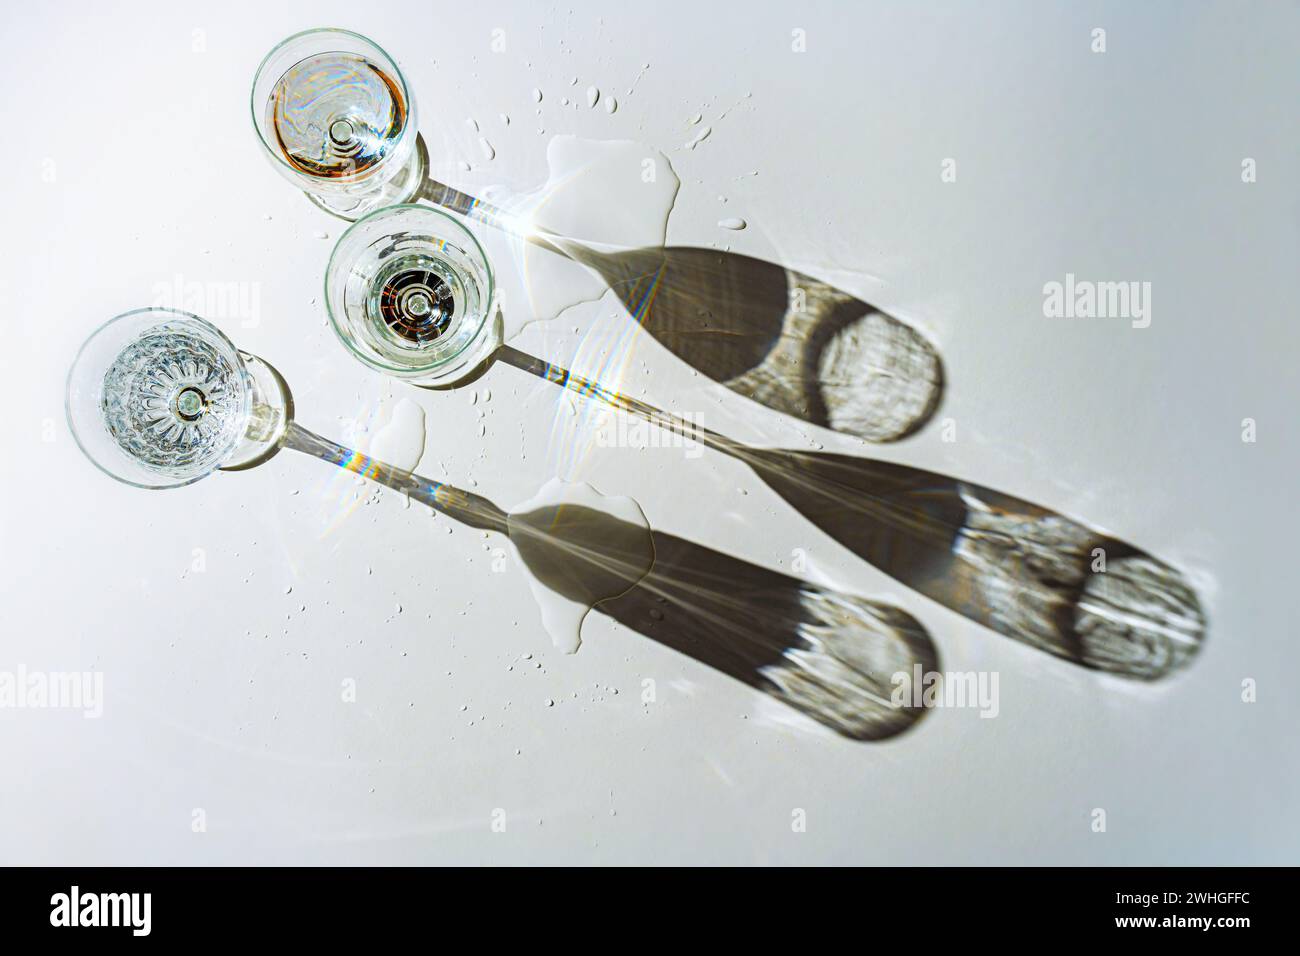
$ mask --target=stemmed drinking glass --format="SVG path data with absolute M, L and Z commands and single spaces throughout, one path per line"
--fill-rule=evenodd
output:
M 325 276 L 324 299 L 333 330 L 351 354 L 369 367 L 420 386 L 453 387 L 479 374 L 492 362 L 499 361 L 632 414 L 671 431 L 715 443 L 735 444 L 729 440 L 504 343 L 491 264 L 473 234 L 455 217 L 426 205 L 408 204 L 376 210 L 347 228 L 331 253 Z
M 377 43 L 359 34 L 338 28 L 318 28 L 297 33 L 278 44 L 262 61 L 254 78 L 250 107 L 259 140 L 272 164 L 323 210 L 352 222 L 377 209 L 421 198 L 492 225 L 564 255 L 573 255 L 563 237 L 532 227 L 503 210 L 427 177 L 428 158 L 418 131 L 415 98 L 397 64 Z
M 382 48 L 363 36 L 342 29 L 313 29 L 293 35 L 274 48 L 263 60 L 255 76 L 250 103 L 255 129 L 271 163 L 322 209 L 351 221 L 374 209 L 411 199 L 423 185 L 426 162 L 419 145 L 415 100 L 400 69 Z
M 718 443 L 730 442 L 643 402 L 627 397 L 504 343 L 491 264 L 473 234 L 455 217 L 426 205 L 407 204 L 376 210 L 352 225 L 340 237 L 330 257 L 325 276 L 324 299 L 333 330 L 352 355 L 371 368 L 421 386 L 453 387 L 482 372 L 488 363 L 499 361 L 633 414 L 669 430 Z
M 263 462 L 275 453 L 292 417 L 292 401 L 282 379 L 269 364 L 236 348 L 218 328 L 191 314 L 161 307 L 130 311 L 104 324 L 81 346 L 67 380 L 66 409 L 69 426 L 80 448 L 97 467 L 118 480 L 147 489 L 173 488 L 192 483 L 218 469 L 237 470 Z
M 144 308 L 122 314 L 97 329 L 80 348 L 67 377 L 66 417 L 78 446 L 99 469 L 119 481 L 150 490 L 188 485 L 220 470 L 236 471 L 262 464 L 284 447 L 313 455 L 395 489 L 483 530 L 505 530 L 507 514 L 482 498 L 384 464 L 307 431 L 293 420 L 294 408 L 289 386 L 274 368 L 260 358 L 240 350 L 215 326 L 194 314 L 163 308 Z
M 494 294 L 494 278 L 491 265 L 474 235 L 456 218 L 423 205 L 397 205 L 372 212 L 348 228 L 333 249 L 325 275 L 324 296 L 334 330 L 345 347 L 368 367 L 420 385 L 448 385 L 466 377 L 501 345 L 501 331 Z

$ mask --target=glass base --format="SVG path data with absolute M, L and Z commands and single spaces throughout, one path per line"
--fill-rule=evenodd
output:
M 308 199 L 320 209 L 340 219 L 353 222 L 378 209 L 413 201 L 424 185 L 428 164 L 428 152 L 422 136 L 418 136 L 410 159 L 404 168 L 386 182 L 370 191 L 327 196 L 304 192 Z
M 241 351 L 240 355 L 251 380 L 252 390 L 252 406 L 248 428 L 242 440 L 220 469 L 227 471 L 244 470 L 265 463 L 279 451 L 294 412 L 293 399 L 287 383 L 276 369 L 258 357 Z
M 437 371 L 426 376 L 408 380 L 414 385 L 434 389 L 450 389 L 462 387 L 481 377 L 492 364 L 499 348 L 503 342 L 503 324 L 499 311 L 484 322 L 484 327 L 477 340 L 468 347 L 460 356 Z

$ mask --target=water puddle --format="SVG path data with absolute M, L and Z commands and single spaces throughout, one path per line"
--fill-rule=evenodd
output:
M 663 247 L 680 182 L 668 158 L 661 151 L 631 140 L 592 140 L 570 135 L 553 136 L 547 147 L 548 181 L 541 187 L 525 194 L 512 194 L 500 187 L 490 187 L 482 193 L 485 200 L 507 211 L 510 221 L 507 230 L 517 232 L 541 229 L 592 251 Z M 530 322 L 551 320 L 570 307 L 601 298 L 609 287 L 603 276 L 552 250 L 527 242 L 513 244 L 514 268 L 497 268 L 504 292 L 506 333 L 508 339 Z
M 387 423 L 377 430 L 369 444 L 368 454 L 404 471 L 415 471 L 424 455 L 426 437 L 425 411 L 417 402 L 408 398 L 403 398 L 393 403 Z
M 575 653 L 579 646 L 582 620 L 596 603 L 622 595 L 644 578 L 655 561 L 650 527 L 639 505 L 632 498 L 604 496 L 588 484 L 551 479 L 535 496 L 507 515 L 507 533 L 529 573 L 527 581 L 541 612 L 542 622 L 554 645 L 564 653 Z

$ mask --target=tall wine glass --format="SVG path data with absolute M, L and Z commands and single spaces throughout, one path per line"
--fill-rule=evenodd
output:
M 423 184 L 426 161 L 417 145 L 418 133 L 415 101 L 405 79 L 393 59 L 373 41 L 347 30 L 328 28 L 299 32 L 280 43 L 263 59 L 254 79 L 250 104 L 253 121 L 261 143 L 273 165 L 321 208 L 345 220 L 355 220 L 375 209 L 411 199 Z
M 150 490 L 185 486 L 219 470 L 240 471 L 266 462 L 283 447 L 304 452 L 391 487 L 480 529 L 504 530 L 507 514 L 482 498 L 389 466 L 311 433 L 293 421 L 294 405 L 287 383 L 268 362 L 240 350 L 214 325 L 193 314 L 164 308 L 144 308 L 122 314 L 97 329 L 80 348 L 68 374 L 66 404 L 68 422 L 77 444 L 95 466 L 118 481 Z
M 280 376 L 261 359 L 238 350 L 215 326 L 192 314 L 164 308 L 146 308 L 122 314 L 99 327 L 80 348 L 67 380 L 66 413 L 71 431 L 80 448 L 95 465 L 110 476 L 137 487 L 157 489 L 188 485 L 219 469 L 240 469 L 260 463 L 275 453 L 292 413 L 292 402 Z
M 448 385 L 471 374 L 502 342 L 496 314 L 493 273 L 489 261 L 473 234 L 456 218 L 424 205 L 400 205 L 374 211 L 348 228 L 332 251 L 325 278 L 324 297 L 334 331 L 348 350 L 369 367 L 419 385 Z

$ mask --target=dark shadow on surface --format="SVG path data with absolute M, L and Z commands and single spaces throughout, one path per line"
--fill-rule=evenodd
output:
M 474 528 L 507 534 L 533 578 L 554 593 L 608 614 L 631 629 L 772 696 L 849 739 L 880 740 L 903 732 L 926 712 L 903 697 L 894 704 L 895 674 L 938 671 L 938 655 L 924 627 L 900 609 L 810 584 L 674 536 L 635 526 L 613 515 L 578 504 L 545 505 L 522 513 L 507 513 L 486 498 L 384 464 L 314 434 L 294 423 L 287 430 L 284 445 L 371 479 Z
M 532 576 L 552 591 L 584 607 L 595 607 L 632 629 L 789 704 L 844 736 L 860 740 L 883 739 L 907 729 L 924 709 L 894 705 L 891 699 L 896 676 L 937 670 L 937 652 L 921 625 L 897 608 L 819 587 L 662 532 L 654 532 L 582 504 L 545 505 L 507 518 L 508 535 Z
M 709 378 L 750 399 L 813 424 L 878 442 L 896 441 L 926 425 L 941 402 L 944 382 L 942 363 L 934 347 L 910 326 L 828 283 L 764 260 L 721 250 L 692 247 L 608 249 L 517 224 L 510 213 L 429 178 L 415 197 L 492 226 L 594 270 L 612 288 L 634 320 L 678 357 Z
M 880 740 L 902 733 L 924 714 L 925 708 L 893 704 L 894 675 L 939 671 L 938 653 L 924 627 L 901 609 L 828 589 L 716 552 L 676 536 L 654 531 L 655 564 L 646 578 L 624 595 L 601 603 L 599 609 L 629 628 L 774 697 L 845 736 L 859 740 Z
M 1195 592 L 1180 572 L 1134 546 L 1026 501 L 943 475 L 901 465 L 829 453 L 753 449 L 729 443 L 728 453 L 746 462 L 769 487 L 833 539 L 899 581 L 951 609 L 1006 636 L 1086 667 L 1141 680 L 1161 679 L 1188 663 L 1202 647 L 1206 621 Z
M 690 247 L 647 248 L 597 254 L 576 246 L 570 256 L 600 273 L 637 323 L 675 355 L 711 379 L 748 398 L 809 423 L 876 442 L 895 441 L 911 434 L 928 423 L 940 402 L 944 385 L 942 363 L 934 347 L 912 328 L 863 301 L 820 280 L 761 259 L 714 249 Z
M 1195 593 L 1179 572 L 1133 546 L 1032 503 L 951 477 L 903 465 L 833 453 L 752 448 L 505 345 L 494 354 L 494 359 L 615 408 L 744 462 L 793 508 L 854 553 L 910 587 L 953 610 L 1008 637 L 1083 666 L 1143 680 L 1161 678 L 1187 663 L 1200 650 L 1206 623 Z
M 1194 590 L 1178 571 L 1131 545 L 1023 500 L 940 474 L 846 455 L 750 448 L 587 382 L 577 390 L 681 433 L 745 462 L 790 505 L 851 551 L 920 593 L 1010 638 L 1086 667 L 1143 680 L 1163 678 L 1192 660 L 1204 640 L 1205 618 Z M 930 420 L 943 394 L 943 366 L 934 348 L 912 329 L 839 289 L 764 260 L 710 249 L 679 247 L 605 251 L 549 234 L 527 239 L 592 268 L 606 280 L 634 319 L 668 349 L 709 377 L 766 406 L 823 426 L 879 442 L 903 438 Z M 500 210 L 472 210 L 473 198 L 430 183 L 423 197 L 491 223 Z M 511 364 L 573 389 L 578 380 L 565 370 L 519 354 Z

